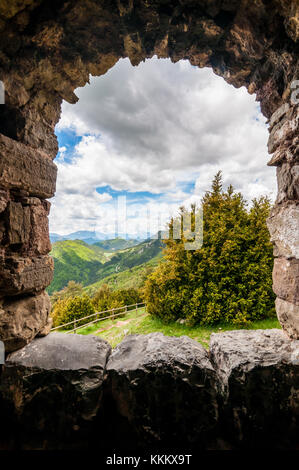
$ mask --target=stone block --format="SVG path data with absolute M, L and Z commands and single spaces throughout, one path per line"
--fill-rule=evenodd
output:
M 27 293 L 34 293 L 39 292 L 47 287 L 52 282 L 54 267 L 54 262 L 51 256 L 29 257 L 16 257 L 18 256 L 6 258 L 0 266 L 0 295 L 5 296 L 9 296 Z
M 297 106 L 293 106 L 293 107 L 289 109 L 279 122 L 276 123 L 272 128 L 270 132 L 268 143 L 268 150 L 270 154 L 274 152 L 284 141 L 288 141 L 291 145 L 293 139 L 298 135 L 299 117 L 299 110 Z
M 18 245 L 18 253 L 33 256 L 45 255 L 51 251 L 51 245 L 49 235 L 49 227 L 48 220 L 49 206 L 46 201 L 42 201 L 37 198 L 27 198 L 34 204 L 24 205 L 21 202 L 9 201 L 6 209 L 4 218 L 6 230 L 6 239 L 4 243 L 7 247 L 11 245 L 14 252 L 16 252 L 16 247 L 13 245 Z
M 240 447 L 265 449 L 269 447 L 278 447 L 285 448 L 297 445 L 299 426 L 299 341 L 291 341 L 280 329 L 267 330 L 235 331 L 216 334 L 212 334 L 210 344 L 210 355 L 212 363 L 217 371 L 219 376 L 223 401 L 223 419 L 225 437 Z
M 45 198 L 53 197 L 55 191 L 56 185 L 57 167 L 47 155 L 41 150 L 35 149 L 0 134 L 0 182 L 1 186 L 10 189 L 20 189 L 28 191 L 30 195 Z
M 111 350 L 110 344 L 98 337 L 66 334 L 60 333 L 52 333 L 45 337 L 36 339 L 22 349 L 9 355 L 3 368 L 0 385 L 0 394 L 6 407 L 11 413 L 10 419 L 15 422 L 14 433 L 14 439 L 21 439 L 23 446 L 34 448 L 49 448 L 53 445 L 55 449 L 68 447 L 78 449 L 88 437 L 85 433 L 87 427 L 91 433 L 91 423 L 95 418 L 101 404 L 106 363 Z M 95 438 L 91 434 L 88 438 Z
M 289 106 L 290 107 L 288 103 L 283 103 L 272 115 L 270 120 L 269 127 L 271 129 L 274 127 L 289 110 Z
M 275 304 L 277 316 L 284 330 L 291 339 L 299 340 L 299 306 L 291 302 L 278 298 L 277 297 Z
M 15 202 L 11 201 L 8 203 L 7 214 L 6 212 L 8 230 L 7 231 L 7 237 L 9 245 L 22 244 L 28 243 L 30 235 L 31 224 L 30 217 L 30 207 L 23 207 L 20 202 Z
M 273 154 L 270 160 L 267 164 L 269 166 L 278 166 L 285 162 L 289 163 L 293 165 L 299 162 L 299 137 L 295 137 L 292 142 L 286 142 L 282 145 L 278 147 L 278 148 Z
M 196 443 L 200 448 L 208 440 L 217 423 L 218 408 L 216 395 L 217 383 L 216 374 L 209 359 L 208 352 L 197 342 L 187 337 L 167 337 L 160 333 L 153 333 L 146 335 L 130 335 L 113 350 L 107 365 L 107 372 L 113 398 L 119 413 L 127 422 L 137 435 L 140 443 L 155 444 L 161 442 L 165 445 L 170 444 L 171 446 Z
M 4 298 L 0 300 L 0 340 L 4 342 L 6 352 L 11 352 L 21 348 L 34 339 L 34 338 L 44 327 L 47 323 L 51 308 L 50 300 L 48 294 L 44 292 L 40 293 L 41 294 L 12 298 Z
M 36 337 L 44 337 L 50 334 L 51 330 L 53 326 L 53 318 L 51 317 L 49 317 L 47 323 L 39 332 Z
M 29 245 L 30 251 L 36 255 L 45 255 L 51 251 L 51 244 L 49 236 L 48 208 L 46 204 L 31 205 L 31 235 Z
M 299 231 L 299 203 L 295 202 L 291 202 L 277 205 L 273 208 L 267 221 L 267 225 L 271 236 L 271 240 L 274 244 L 274 256 L 279 256 L 289 258 L 295 258 L 299 259 L 299 239 L 298 235 Z
M 273 290 L 276 295 L 282 299 L 295 304 L 299 305 L 299 260 L 293 259 L 279 258 L 274 259 L 273 280 Z
M 277 203 L 280 203 L 286 200 L 299 200 L 299 165 L 291 165 L 288 163 L 283 163 L 281 166 L 277 167 L 277 180 L 278 188 Z

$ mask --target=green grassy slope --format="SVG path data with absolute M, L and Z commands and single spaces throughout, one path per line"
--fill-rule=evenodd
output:
M 148 240 L 135 246 L 114 252 L 103 251 L 103 248 L 96 245 L 89 245 L 84 242 L 77 240 L 72 241 L 68 240 L 54 243 L 51 254 L 54 259 L 54 278 L 48 289 L 50 294 L 65 287 L 70 280 L 82 283 L 84 287 L 99 282 L 105 278 L 110 277 L 107 282 L 117 284 L 114 277 L 125 271 L 129 271 L 119 278 L 119 285 L 136 286 L 136 282 L 140 284 L 141 275 L 146 269 L 145 264 L 149 262 L 157 264 L 158 260 L 162 257 L 162 244 L 161 240 Z M 139 272 L 132 273 L 133 268 L 140 266 Z
M 160 332 L 167 336 L 179 336 L 186 335 L 199 342 L 208 349 L 210 337 L 212 333 L 219 333 L 230 330 L 241 329 L 237 326 L 228 325 L 204 326 L 189 326 L 175 322 L 164 324 L 162 320 L 154 317 L 146 313 L 145 308 L 137 311 L 133 310 L 125 315 L 118 317 L 113 320 L 110 319 L 101 321 L 96 324 L 78 330 L 77 333 L 85 335 L 92 334 L 98 335 L 107 341 L 114 347 L 123 340 L 126 335 L 133 334 L 146 334 L 154 332 Z M 276 318 L 253 322 L 247 329 L 261 329 L 282 328 Z
M 106 260 L 105 256 L 99 248 L 79 240 L 68 240 L 55 242 L 52 247 L 51 255 L 54 259 L 54 277 L 52 282 L 48 289 L 50 294 L 65 287 L 70 280 L 74 280 L 83 284 L 88 284 L 96 279 L 96 276 L 98 271 Z
M 156 257 L 162 257 L 162 249 L 163 243 L 159 240 L 149 240 L 141 243 L 131 248 L 127 248 L 127 249 L 116 252 L 112 258 L 103 265 L 98 279 L 99 280 L 103 279 L 103 278 L 132 268 L 146 263 Z

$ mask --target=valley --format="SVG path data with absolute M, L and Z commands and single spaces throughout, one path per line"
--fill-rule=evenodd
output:
M 81 240 L 65 240 L 53 242 L 51 255 L 54 259 L 54 278 L 47 290 L 50 295 L 62 289 L 67 285 L 69 281 L 75 281 L 82 284 L 90 295 L 98 288 L 105 283 L 112 289 L 135 287 L 140 287 L 144 282 L 146 277 L 158 264 L 162 257 L 162 250 L 163 244 L 160 239 L 150 239 L 141 242 L 137 240 L 128 240 L 117 238 L 116 239 L 97 241 L 93 245 Z

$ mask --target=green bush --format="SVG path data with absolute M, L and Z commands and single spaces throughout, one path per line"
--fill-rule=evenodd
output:
M 211 191 L 206 193 L 202 202 L 204 220 L 203 247 L 195 251 L 188 251 L 184 249 L 185 238 L 178 240 L 173 239 L 165 240 L 164 258 L 156 270 L 149 277 L 145 286 L 145 296 L 148 312 L 166 321 L 171 321 L 181 318 L 187 319 L 189 324 L 212 325 L 219 323 L 229 323 L 245 327 L 252 321 L 266 318 L 275 315 L 272 282 L 273 254 L 266 223 L 270 208 L 270 201 L 265 196 L 253 201 L 250 210 L 240 193 L 235 193 L 231 185 L 226 191 L 222 191 L 221 172 L 214 179 Z M 196 207 L 192 207 L 190 213 L 194 223 Z M 171 235 L 173 231 L 173 220 L 169 225 Z M 187 212 L 181 207 L 181 216 Z
M 91 300 L 86 294 L 82 296 L 76 296 L 72 298 L 61 299 L 57 301 L 52 311 L 53 325 L 54 327 L 62 325 L 92 314 L 96 312 L 93 304 Z M 84 320 L 77 323 L 77 327 L 83 324 L 88 320 Z M 72 324 L 64 328 L 67 329 L 73 329 L 74 327 Z
M 135 288 L 123 289 L 112 291 L 107 284 L 103 284 L 95 293 L 92 299 L 93 304 L 98 312 L 109 310 L 113 308 L 118 308 L 126 305 L 130 305 L 138 303 L 143 301 L 141 295 L 140 290 Z
M 81 286 L 75 283 L 69 283 L 69 289 L 66 289 L 63 296 L 57 298 L 52 310 L 53 326 L 56 327 L 75 320 L 80 320 L 80 318 L 85 317 L 94 313 L 134 304 L 143 301 L 140 290 L 132 288 L 113 291 L 106 285 L 104 285 L 99 289 L 96 292 L 92 300 L 87 294 L 71 296 L 72 292 L 81 292 Z M 77 326 L 83 325 L 88 320 L 77 321 Z M 73 329 L 73 325 L 70 325 L 64 329 Z M 108 316 L 104 312 L 101 317 Z

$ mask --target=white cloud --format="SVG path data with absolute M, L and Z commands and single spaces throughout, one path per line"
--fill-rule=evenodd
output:
M 88 192 L 90 187 L 98 187 L 110 185 L 114 190 L 144 191 L 159 192 L 168 188 L 175 188 L 175 178 L 168 170 L 159 168 L 157 164 L 152 165 L 151 162 L 142 159 L 130 158 L 130 156 L 125 154 L 120 155 L 113 149 L 109 150 L 103 139 L 93 136 L 84 136 L 81 141 L 76 147 L 76 153 L 70 162 L 57 162 L 59 174 L 57 192 L 60 189 L 67 192 L 75 192 L 79 193 Z M 154 183 L 150 181 L 149 175 L 151 173 Z
M 63 235 L 78 230 L 93 230 L 98 224 L 102 217 L 106 217 L 105 204 L 113 198 L 108 193 L 98 194 L 95 190 L 91 190 L 90 193 L 73 193 L 61 191 L 61 193 L 58 188 L 58 196 L 53 199 L 50 217 L 53 217 L 50 220 L 52 226 L 51 231 L 59 233 Z M 107 221 L 104 222 L 108 227 Z
M 80 99 L 76 105 L 63 104 L 62 118 L 58 126 L 58 130 L 73 129 L 82 138 L 71 160 L 65 158 L 65 145 L 61 147 L 58 163 L 58 184 L 51 217 L 51 229 L 62 233 L 84 228 L 94 220 L 98 227 L 109 226 L 110 222 L 101 217 L 101 211 L 108 202 L 109 194 L 99 195 L 94 189 L 109 186 L 115 190 L 135 192 L 146 191 L 155 194 L 163 193 L 160 199 L 164 203 L 178 205 L 200 199 L 204 191 L 209 189 L 212 178 L 219 169 L 223 170 L 224 185 L 232 184 L 248 198 L 266 194 L 273 196 L 276 191 L 274 169 L 265 166 L 268 158 L 266 145 L 268 134 L 265 122 L 254 99 L 243 87 L 237 90 L 212 73 L 211 69 L 198 69 L 183 61 L 173 64 L 168 60 L 159 60 L 154 58 L 133 68 L 127 59 L 121 60 L 105 76 L 91 79 L 91 84 L 76 91 Z M 184 189 L 184 183 L 195 182 L 194 195 Z

